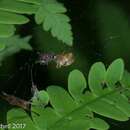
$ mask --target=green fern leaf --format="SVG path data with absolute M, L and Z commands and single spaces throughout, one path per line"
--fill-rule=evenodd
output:
M 95 63 L 93 66 L 92 66 L 90 70 L 88 79 L 89 87 L 93 93 L 93 94 L 97 95 L 101 95 L 103 90 L 102 87 L 104 86 L 102 86 L 104 82 L 106 73 L 106 70 L 104 64 L 100 62 Z
M 16 53 L 20 51 L 22 49 L 31 50 L 32 49 L 30 45 L 29 46 L 28 42 L 30 39 L 30 37 L 21 38 L 18 36 L 12 36 L 14 37 L 4 38 L 0 38 L 0 44 L 4 44 L 4 48 L 0 51 L 0 62 L 6 58 L 6 57 L 11 56 L 11 55 Z
M 117 59 L 119 60 L 116 60 L 111 64 L 107 70 L 106 77 L 107 85 L 108 83 L 109 87 L 111 87 L 116 83 L 122 79 L 124 71 L 124 64 L 122 59 Z
M 3 51 L 5 48 L 6 47 L 4 43 L 0 43 L 0 51 Z
M 53 107 L 57 110 L 59 114 L 64 115 L 70 112 L 77 107 L 77 105 L 73 100 L 69 94 L 62 88 L 57 86 L 51 86 L 49 87 L 48 87 L 47 91 L 49 95 L 50 99 L 50 101 Z M 59 97 L 61 100 L 58 100 Z
M 108 126 L 104 121 L 97 118 L 97 119 L 93 116 L 93 112 L 113 119 L 121 121 L 125 121 L 129 119 L 130 115 L 130 103 L 129 105 L 128 100 L 124 95 L 120 94 L 120 91 L 115 88 L 111 89 L 110 90 L 108 85 L 105 89 L 103 85 L 106 81 L 106 83 L 107 86 L 107 81 L 110 82 L 111 78 L 113 82 L 113 79 L 110 77 L 114 75 L 109 75 L 109 79 L 110 80 L 105 81 L 105 80 L 110 68 L 113 66 L 121 66 L 115 71 L 120 75 L 117 77 L 119 77 L 123 74 L 119 73 L 122 72 L 122 65 L 119 64 L 123 64 L 122 60 L 118 59 L 111 64 L 107 70 L 105 68 L 104 64 L 100 62 L 96 63 L 91 67 L 89 75 L 89 85 L 91 92 L 85 91 L 87 92 L 83 93 L 84 89 L 86 89 L 86 83 L 82 74 L 82 73 L 77 70 L 72 71 L 69 76 L 68 83 L 69 90 L 70 94 L 67 91 L 60 87 L 56 86 L 50 86 L 47 90 L 48 93 L 50 98 L 50 102 L 54 110 L 56 119 L 54 119 L 53 124 L 47 125 L 48 123 L 45 118 L 45 121 L 44 126 L 39 126 L 40 124 L 38 125 L 42 130 L 42 128 L 52 130 L 58 129 L 57 130 L 65 129 L 69 130 L 70 129 L 72 130 L 77 128 L 91 129 L 89 128 L 102 129 L 108 129 Z M 120 79 L 121 78 L 116 78 L 116 81 L 120 81 Z M 36 122 L 37 125 L 37 123 L 37 118 L 33 117 Z M 84 101 L 82 100 L 78 101 L 80 96 L 80 99 L 85 99 Z M 78 122 L 82 124 L 77 127 Z M 43 120 L 40 117 L 39 118 L 39 120 Z M 113 87 L 115 87 L 115 84 L 113 84 Z M 41 112 L 40 110 L 36 112 Z M 77 95 L 79 95 L 78 99 Z M 94 123 L 94 119 L 96 123 Z M 87 126 L 85 125 L 83 124 L 87 124 Z M 72 97 L 70 96 L 71 93 Z M 113 73 L 113 71 L 110 72 Z M 82 119 L 82 123 L 81 122 Z
M 102 96 L 102 99 L 100 100 L 95 101 L 95 103 L 94 104 L 90 104 L 91 109 L 95 112 L 99 114 L 104 115 L 111 118 L 118 120 L 128 120 L 129 114 L 130 114 L 130 110 L 127 111 L 129 111 L 128 114 L 126 109 L 124 112 L 125 106 L 120 104 L 120 103 L 114 100 L 119 99 L 121 99 L 118 101 L 122 100 L 129 106 L 130 104 L 128 104 L 128 100 L 124 100 L 126 99 L 121 95 L 120 96 L 120 91 L 117 91 L 115 88 L 115 84 L 120 81 L 123 73 L 124 68 L 123 67 L 124 65 L 122 60 L 120 59 L 116 59 L 108 68 L 106 72 L 103 64 L 101 63 L 97 63 L 92 66 L 89 75 L 89 82 L 89 86 L 91 86 L 91 91 L 93 91 L 96 97 L 98 97 Z M 104 78 L 100 78 L 100 76 L 101 72 L 103 76 L 104 74 Z M 106 83 L 106 88 L 104 88 L 104 83 Z M 113 75 L 116 75 L 116 78 L 113 78 Z M 94 75 L 95 78 L 94 80 L 93 78 Z M 114 89 L 109 89 L 111 87 Z M 110 83 L 112 83 L 111 85 L 110 87 Z M 97 87 L 96 89 L 96 85 L 97 83 Z M 93 84 L 92 82 L 92 79 L 93 80 Z M 92 77 L 92 72 L 93 74 L 93 75 Z M 97 73 L 97 76 L 95 76 L 96 75 Z M 114 97 L 113 99 L 111 98 Z
M 75 70 L 73 71 L 69 74 L 68 81 L 68 89 L 71 94 L 73 97 L 74 98 L 80 101 L 81 100 L 83 100 L 79 98 L 82 96 L 82 92 L 83 92 L 85 88 L 86 90 L 87 85 L 86 80 L 83 74 L 78 70 Z
M 130 88 L 130 73 L 129 72 L 125 70 L 124 74 L 123 75 L 123 79 L 122 77 L 121 84 L 124 86 L 128 86 L 126 87 Z
M 67 10 L 66 9 L 63 5 L 54 0 L 1 0 L 0 3 L 0 21 L 1 27 L 4 24 L 9 24 L 13 25 L 18 24 L 24 24 L 28 22 L 30 20 L 25 16 L 22 14 L 26 14 L 30 15 L 35 14 L 35 19 L 37 24 L 39 24 L 43 23 L 43 27 L 45 31 L 49 31 L 50 30 L 53 37 L 57 37 L 59 41 L 60 40 L 69 45 L 72 45 L 73 41 L 73 38 L 71 29 L 71 25 L 69 24 L 70 20 L 68 16 L 65 14 Z M 10 34 L 7 29 L 3 27 L 3 33 L 4 34 L 0 33 L 0 37 L 3 37 L 3 35 L 6 35 L 6 37 L 12 36 L 14 33 L 12 29 Z
M 40 115 L 38 117 L 36 114 L 32 113 L 32 117 L 35 124 L 36 129 L 39 130 L 81 130 L 83 129 L 88 130 L 92 129 L 101 130 L 105 130 L 109 129 L 109 125 L 103 120 L 99 118 L 98 118 L 92 113 L 96 113 L 103 116 L 119 121 L 126 121 L 129 119 L 130 115 L 130 105 L 127 97 L 124 92 L 124 89 L 126 92 L 125 86 L 117 86 L 116 82 L 120 82 L 122 77 L 124 63 L 123 63 L 122 59 L 116 59 L 106 70 L 103 63 L 99 62 L 96 63 L 91 67 L 88 78 L 90 91 L 86 89 L 86 83 L 85 78 L 82 73 L 78 70 L 73 70 L 70 74 L 68 80 L 68 91 L 58 86 L 50 86 L 47 88 L 47 92 L 49 96 L 50 104 L 49 106 L 41 108 L 41 107 L 32 106 L 31 110 L 34 111 Z M 113 74 L 110 74 L 113 73 L 118 73 L 118 77 L 117 74 L 113 80 Z M 109 86 L 109 83 L 112 83 L 113 87 Z M 115 68 L 114 70 L 112 69 Z M 106 77 L 108 76 L 109 78 Z M 94 83 L 91 82 L 93 81 Z
M 13 35 L 15 31 L 14 26 L 16 24 L 24 24 L 28 22 L 29 20 L 28 18 L 23 15 L 24 14 L 30 14 L 28 15 L 34 14 L 37 10 L 39 6 L 37 4 L 27 3 L 17 0 L 1 0 L 0 3 L 0 37 L 9 37 Z M 8 25 L 9 23 L 10 25 L 10 26 Z
M 33 4 L 30 4 L 22 2 L 20 2 L 16 0 L 3 0 L 1 1 L 0 2 L 0 10 L 4 11 L 15 12 L 13 13 L 24 14 L 34 14 L 37 10 L 38 8 L 39 7 Z
M 0 37 L 2 38 L 6 38 L 12 36 L 14 34 L 15 28 L 13 25 L 0 24 Z
M 53 109 L 49 107 L 42 109 L 40 108 L 38 109 L 34 107 L 33 106 L 32 110 L 37 112 L 41 116 L 35 116 L 33 113 L 33 118 L 35 122 L 38 129 L 41 130 L 43 129 L 48 130 L 73 130 L 86 129 L 95 128 L 100 130 L 101 129 L 103 130 L 108 129 L 108 126 L 106 122 L 101 119 L 97 118 L 94 118 L 92 113 L 87 107 L 83 107 L 82 110 L 78 108 L 82 107 L 81 106 L 78 102 L 74 101 L 67 91 L 66 92 L 63 88 L 56 86 L 49 86 L 47 90 L 48 93 L 50 98 L 50 102 L 54 109 Z M 99 123 L 94 123 L 94 122 L 98 122 Z
M 24 24 L 28 22 L 28 19 L 25 17 L 21 15 L 22 16 L 15 14 L 4 11 L 0 11 L 0 24 Z
M 9 125 L 8 126 L 9 130 L 13 130 L 15 128 L 17 130 L 21 129 L 26 130 L 36 130 L 34 123 L 32 121 L 28 115 L 25 111 L 19 108 L 14 109 L 10 110 L 7 114 L 8 114 L 7 121 L 8 119 L 8 123 Z M 15 126 L 18 124 L 19 124 L 19 126 Z
M 44 30 L 48 31 L 50 30 L 53 36 L 58 38 L 58 40 L 62 40 L 65 43 L 69 45 L 72 45 L 73 39 L 72 35 L 71 26 L 69 23 L 70 20 L 68 16 L 64 14 L 66 12 L 66 8 L 61 4 L 57 2 L 54 0 L 43 0 L 40 7 L 36 13 L 35 18 L 35 19 L 38 25 L 39 24 L 43 23 L 43 26 Z
M 41 1 L 42 0 L 16 0 L 19 1 L 29 3 L 40 5 Z

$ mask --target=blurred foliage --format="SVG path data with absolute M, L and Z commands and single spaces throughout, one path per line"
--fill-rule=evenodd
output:
M 20 38 L 19 36 L 11 36 L 13 37 L 5 38 L 0 38 L 0 64 L 2 61 L 3 60 L 7 57 L 12 55 L 17 52 L 18 52 L 22 49 L 28 50 L 32 50 L 32 47 L 28 44 L 28 40 L 29 41 L 31 37 Z

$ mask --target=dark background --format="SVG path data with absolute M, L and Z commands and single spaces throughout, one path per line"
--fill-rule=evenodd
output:
M 33 17 L 30 17 L 31 21 L 30 23 L 18 28 L 17 31 L 23 36 L 29 35 L 33 35 L 31 42 L 30 42 L 34 49 L 32 52 L 22 51 L 17 54 L 7 58 L 3 63 L 3 65 L 0 69 L 0 89 L 10 94 L 13 94 L 21 98 L 28 100 L 32 96 L 30 91 L 31 85 L 30 72 L 31 66 L 38 57 L 36 52 L 39 51 L 46 53 L 51 52 L 57 53 L 66 52 L 73 52 L 75 56 L 75 63 L 71 66 L 64 68 L 56 69 L 55 64 L 49 64 L 48 66 L 34 65 L 33 72 L 34 81 L 37 85 L 39 89 L 44 89 L 50 85 L 58 85 L 67 88 L 67 78 L 70 71 L 74 69 L 78 69 L 83 72 L 87 80 L 87 76 L 90 66 L 95 62 L 100 61 L 104 62 L 107 66 L 115 59 L 120 57 L 124 59 L 127 71 L 130 69 L 130 59 L 129 55 L 130 49 L 130 12 L 129 8 L 130 6 L 130 2 L 126 0 L 80 0 L 59 0 L 66 6 L 68 10 L 67 15 L 70 17 L 74 35 L 74 47 L 69 47 L 59 41 L 51 36 L 49 32 L 44 32 L 41 26 L 36 25 Z M 111 130 L 130 130 L 129 122 L 117 122 L 112 120 L 106 119 L 111 126 Z M 1 101 L 1 114 L 0 112 L 1 117 L 5 117 L 5 112 L 2 111 L 7 111 L 10 107 L 6 102 Z M 3 120 L 6 122 L 6 119 Z

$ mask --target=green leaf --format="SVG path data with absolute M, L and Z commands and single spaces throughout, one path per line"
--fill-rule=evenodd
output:
M 0 43 L 0 51 L 3 51 L 5 48 L 6 47 L 4 43 Z
M 50 112 L 47 113 L 47 116 L 44 112 L 48 111 L 48 108 L 41 109 L 37 110 L 35 108 L 35 111 L 39 113 L 42 116 L 38 117 L 33 114 L 33 118 L 36 124 L 37 128 L 41 129 L 50 130 L 69 130 L 82 129 L 80 128 L 87 129 L 94 128 L 96 127 L 96 123 L 95 125 L 91 122 L 95 121 L 95 122 L 99 120 L 94 118 L 92 113 L 88 107 L 83 103 L 79 104 L 78 102 L 74 101 L 66 90 L 57 86 L 49 86 L 49 87 L 47 90 L 48 93 L 50 98 L 50 102 L 53 108 L 51 111 L 53 110 L 53 116 L 49 115 Z M 99 119 L 100 124 L 97 129 L 108 129 L 108 124 L 102 120 Z M 52 124 L 50 120 L 50 119 L 53 119 Z M 43 120 L 42 115 L 45 115 Z M 32 110 L 34 110 L 34 107 L 32 107 Z
M 64 115 L 71 111 L 75 108 L 77 107 L 70 95 L 66 92 L 68 91 L 66 91 L 60 87 L 56 86 L 49 86 L 47 89 L 47 91 L 49 95 L 50 101 L 52 105 L 60 114 Z
M 121 81 L 120 81 L 122 85 L 127 87 L 130 88 L 130 73 L 129 72 L 125 70 Z
M 89 72 L 88 80 L 89 86 L 89 87 L 94 94 L 97 95 L 101 95 L 103 91 L 103 88 L 102 90 L 104 83 L 105 79 L 106 71 L 104 64 L 100 62 L 98 62 L 93 65 L 92 66 Z
M 7 57 L 12 55 L 20 51 L 22 49 L 29 50 L 33 49 L 31 47 L 28 43 L 28 42 L 30 39 L 30 37 L 21 38 L 18 36 L 12 36 L 14 37 L 4 38 L 0 38 L 0 43 L 6 44 L 5 45 L 5 47 L 3 51 L 0 51 L 0 62 Z
M 52 125 L 60 119 L 60 117 L 53 109 L 49 107 L 45 108 L 40 108 L 40 107 L 36 109 L 33 107 L 32 106 L 32 110 L 37 111 L 35 112 L 39 114 L 39 116 L 38 116 L 33 113 L 32 112 L 33 119 L 35 123 L 35 125 L 38 129 L 39 130 L 46 130 L 48 126 L 51 126 Z
M 37 10 L 38 8 L 39 7 L 33 4 L 29 4 L 24 2 L 20 2 L 16 0 L 3 0 L 1 1 L 0 2 L 0 10 L 12 12 L 16 13 L 25 14 L 23 13 L 28 14 L 34 14 Z
M 72 32 L 71 29 L 71 25 L 69 23 L 70 20 L 68 16 L 64 14 L 66 12 L 66 8 L 61 4 L 57 2 L 54 0 L 43 0 L 41 5 L 37 12 L 36 11 L 35 19 L 37 24 L 39 24 L 43 23 L 43 26 L 44 30 L 49 31 L 51 31 L 53 37 L 57 37 L 59 41 L 60 40 L 61 40 L 68 45 L 70 45 L 71 46 L 73 42 Z
M 39 5 L 41 2 L 41 0 L 16 0 L 19 1 L 29 3 L 35 4 Z
M 0 24 L 0 38 L 5 38 L 9 37 L 13 35 L 15 31 L 15 27 L 12 25 Z
M 125 70 L 122 78 L 120 82 L 123 87 L 125 90 L 123 93 L 125 93 L 125 94 L 129 99 L 130 97 L 130 73 L 126 70 Z
M 108 67 L 106 75 L 106 80 L 107 84 L 109 87 L 113 87 L 116 83 L 122 79 L 124 71 L 124 64 L 123 60 L 119 58 L 119 59 L 116 60 L 112 62 L 110 66 Z
M 83 95 L 83 91 L 84 91 L 87 85 L 86 80 L 83 74 L 78 70 L 72 70 L 74 71 L 70 72 L 68 79 L 68 89 L 71 94 L 73 97 L 74 98 L 77 100 L 81 100 L 79 98 Z
M 30 15 L 35 13 L 39 7 L 40 4 L 38 0 L 37 1 L 33 0 L 25 0 L 25 1 L 23 0 L 1 0 L 0 3 L 0 37 L 9 37 L 13 35 L 15 31 L 14 24 L 24 24 L 28 22 L 30 20 L 25 16 L 22 14 L 28 14 Z M 11 24 L 9 25 L 6 24 Z M 24 2 L 26 1 L 26 3 Z
M 103 120 L 98 118 L 93 118 L 95 119 L 91 119 L 93 120 L 89 123 L 92 125 L 90 125 L 92 129 L 102 130 L 106 130 L 106 128 L 109 129 L 109 125 Z
M 115 105 L 116 106 L 117 104 L 118 108 L 119 109 L 129 117 L 130 115 L 130 108 L 129 110 L 130 105 L 128 99 L 123 95 L 122 95 L 118 92 L 113 94 L 111 95 L 113 96 L 106 96 L 105 102 L 106 101 L 110 103 Z
M 0 11 L 0 24 L 24 24 L 28 22 L 29 21 L 28 18 L 24 17 L 26 16 L 19 15 L 12 13 L 4 11 Z
M 16 108 L 14 109 L 9 110 L 9 112 L 7 114 L 7 122 L 9 125 L 9 130 L 14 130 L 12 129 L 19 130 L 19 129 L 26 130 L 36 130 L 34 123 L 32 121 L 25 111 L 23 111 L 23 110 L 18 108 L 17 110 Z
M 117 106 L 115 106 L 114 102 L 112 103 L 107 102 L 105 99 L 101 98 L 99 101 L 98 99 L 93 102 L 95 103 L 90 103 L 88 107 L 94 112 L 103 116 L 104 116 L 120 121 L 127 121 L 129 119 L 127 115 L 125 114 L 127 113 L 125 113 L 117 107 L 119 105 L 117 104 L 116 103 Z M 108 95 L 111 96 L 111 94 Z
M 70 120 L 62 122 L 61 126 L 60 124 L 56 124 L 56 128 L 55 126 L 54 130 L 58 130 L 56 129 L 61 130 L 89 130 L 90 126 L 88 121 L 83 119 L 78 119 L 80 120 L 72 120 L 68 121 Z

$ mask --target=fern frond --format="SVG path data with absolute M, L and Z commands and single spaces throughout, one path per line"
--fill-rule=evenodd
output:
M 43 26 L 44 30 L 49 31 L 51 31 L 52 36 L 57 37 L 59 41 L 60 40 L 69 45 L 72 45 L 73 41 L 73 38 L 71 29 L 71 25 L 69 24 L 70 20 L 68 16 L 66 15 L 65 14 L 67 10 L 66 9 L 63 5 L 54 0 L 42 0 L 42 2 L 39 9 L 38 10 L 35 16 L 35 21 L 36 19 L 37 24 L 39 24 L 43 23 Z
M 35 123 L 34 126 L 38 130 L 88 130 L 90 129 L 105 130 L 109 129 L 109 125 L 103 120 L 94 116 L 94 113 L 119 121 L 126 121 L 129 119 L 130 115 L 130 106 L 126 93 L 124 92 L 125 88 L 124 86 L 121 86 L 116 83 L 118 82 L 122 83 L 121 82 L 124 70 L 124 64 L 122 60 L 123 59 L 117 59 L 109 66 L 107 70 L 106 69 L 103 63 L 99 62 L 96 63 L 91 67 L 88 78 L 88 83 L 90 91 L 88 90 L 87 85 L 85 78 L 82 73 L 78 70 L 73 70 L 70 74 L 68 80 L 68 90 L 70 91 L 67 91 L 61 87 L 57 86 L 49 86 L 47 89 L 47 93 L 44 94 L 43 93 L 43 97 L 46 97 L 47 101 L 45 101 L 47 106 L 48 98 L 47 94 L 48 92 L 50 102 L 51 106 L 46 107 L 42 108 L 37 106 L 32 106 L 32 111 L 38 112 L 37 113 L 41 116 L 36 116 L 36 115 L 32 113 L 32 117 Z M 10 116 L 10 114 L 7 115 Z
M 39 24 L 43 23 L 43 29 L 46 31 L 51 31 L 52 36 L 57 37 L 59 41 L 60 40 L 69 45 L 72 45 L 73 39 L 71 28 L 71 26 L 69 22 L 70 21 L 69 17 L 65 14 L 67 10 L 66 9 L 63 5 L 58 2 L 54 0 L 1 0 L 0 3 L 0 24 L 4 26 L 3 24 L 7 24 L 8 27 L 8 24 L 14 25 L 19 24 L 24 24 L 28 22 L 29 22 L 29 20 L 24 14 L 30 15 L 35 14 L 35 19 L 37 24 Z M 9 36 L 14 34 L 13 30 L 12 29 L 10 34 L 10 27 L 8 31 L 5 27 L 4 33 L 4 37 L 9 37 Z M 2 32 L 0 29 L 0 37 L 3 37 Z M 4 27 L 3 28 L 4 30 Z
M 121 94 L 119 89 L 116 88 L 116 83 L 120 81 L 122 77 L 124 65 L 123 60 L 119 59 L 115 61 L 108 67 L 107 71 L 105 68 L 104 64 L 99 62 L 95 64 L 91 67 L 88 80 L 89 84 L 89 87 L 91 91 L 87 91 L 83 93 L 86 88 L 86 83 L 85 79 L 83 75 L 80 71 L 76 70 L 72 71 L 69 76 L 68 83 L 69 94 L 67 91 L 60 87 L 56 86 L 52 86 L 48 87 L 47 91 L 49 95 L 50 99 L 50 102 L 53 108 L 45 108 L 42 112 L 37 110 L 37 112 L 40 112 L 40 115 L 44 115 L 47 119 L 43 119 L 43 117 L 36 118 L 36 116 L 34 119 L 37 125 L 40 126 L 40 129 L 57 130 L 65 129 L 70 130 L 76 129 L 76 126 L 78 130 L 85 129 L 91 129 L 91 128 L 104 130 L 108 129 L 108 125 L 102 120 L 98 118 L 94 117 L 93 112 L 94 112 L 103 116 L 114 119 L 120 121 L 125 121 L 129 119 L 130 115 L 130 105 L 126 96 Z M 54 118 L 53 122 L 51 125 L 48 121 L 47 114 L 46 111 L 54 111 L 52 112 L 56 114 L 51 118 L 53 119 Z M 45 125 L 41 127 L 41 124 L 39 124 L 39 120 L 43 121 Z M 114 73 L 118 73 L 119 74 L 113 77 L 113 74 L 116 74 Z M 107 85 L 105 89 L 103 85 L 103 84 Z M 108 82 L 109 83 L 114 83 L 109 86 Z M 78 123 L 80 123 L 78 128 L 77 125 Z M 113 87 L 110 86 L 113 85 Z M 117 66 L 116 68 L 114 67 Z M 94 123 L 97 122 L 99 123 Z

